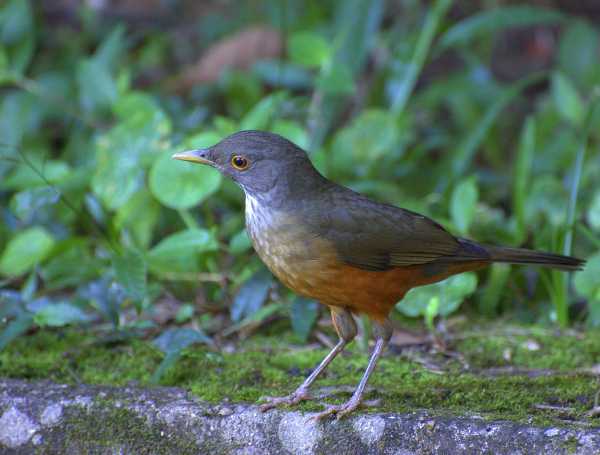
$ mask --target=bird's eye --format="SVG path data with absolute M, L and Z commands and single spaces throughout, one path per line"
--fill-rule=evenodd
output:
M 249 167 L 249 163 L 248 159 L 240 155 L 233 155 L 231 159 L 231 164 L 235 169 L 240 170 L 245 170 Z

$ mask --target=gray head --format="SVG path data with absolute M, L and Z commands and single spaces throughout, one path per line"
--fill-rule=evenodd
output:
M 318 187 L 326 181 L 314 168 L 305 151 L 286 139 L 276 134 L 260 131 L 240 131 L 229 136 L 212 147 L 178 153 L 172 156 L 176 159 L 210 165 L 239 184 L 246 193 L 259 197 L 287 196 L 291 194 L 304 194 L 306 190 Z

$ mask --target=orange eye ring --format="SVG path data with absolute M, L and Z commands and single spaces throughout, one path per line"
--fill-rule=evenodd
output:
M 231 158 L 231 165 L 236 169 L 241 171 L 245 170 L 249 167 L 249 163 L 248 159 L 243 156 L 239 155 L 233 155 Z

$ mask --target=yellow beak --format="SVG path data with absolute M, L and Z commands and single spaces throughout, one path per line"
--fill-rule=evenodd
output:
M 194 150 L 179 152 L 172 155 L 173 160 L 174 159 L 191 162 L 211 165 L 215 164 L 211 160 L 207 159 L 207 149 L 197 149 L 199 150 Z

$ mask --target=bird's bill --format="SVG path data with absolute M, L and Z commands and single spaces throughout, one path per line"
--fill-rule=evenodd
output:
M 214 163 L 206 157 L 207 155 L 207 149 L 200 149 L 196 150 L 185 151 L 176 153 L 171 157 L 174 159 L 191 162 L 210 165 L 214 165 Z

